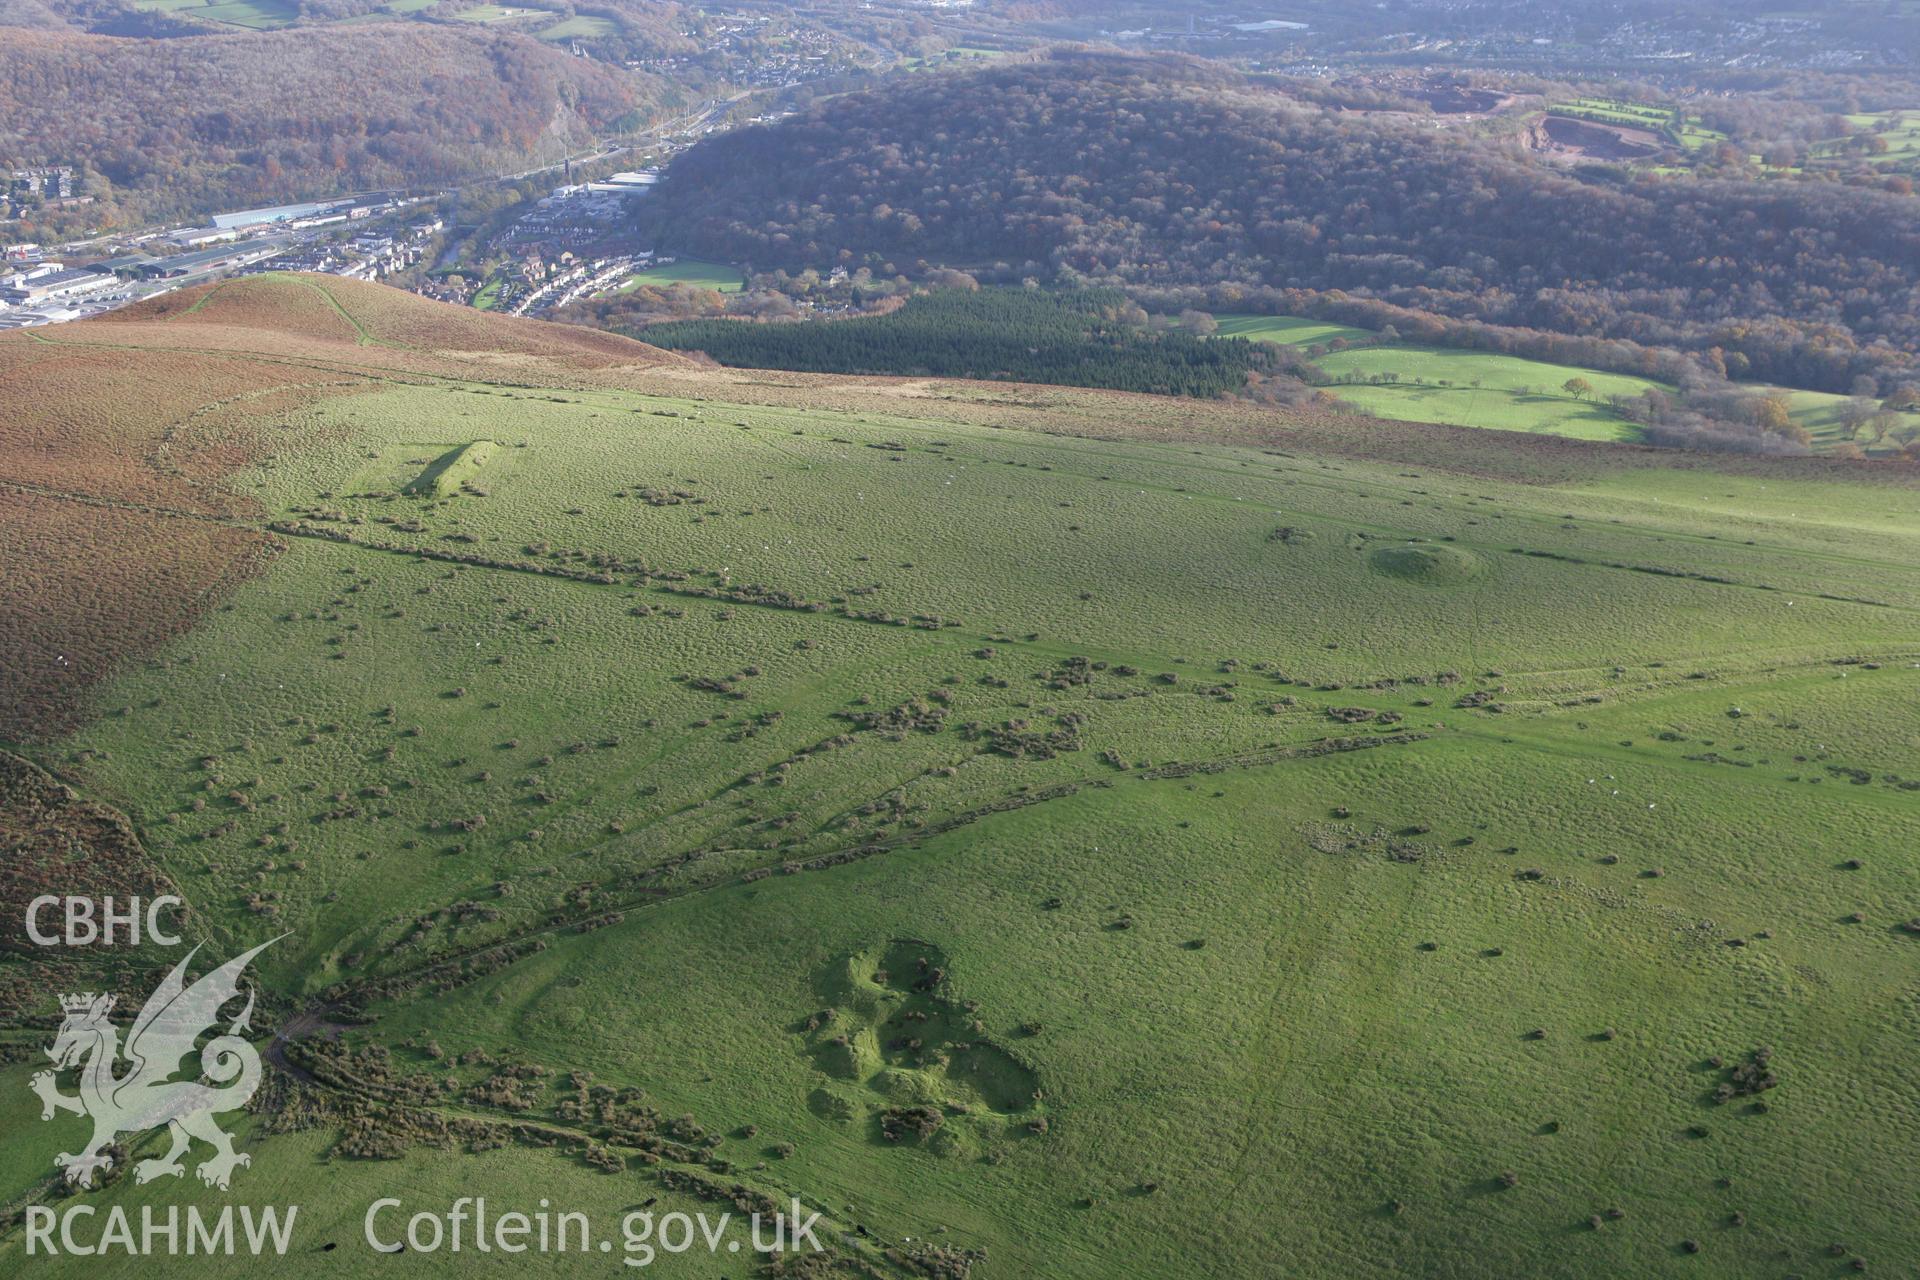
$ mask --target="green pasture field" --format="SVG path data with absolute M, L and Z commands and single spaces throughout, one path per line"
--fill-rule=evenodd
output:
M 254 30 L 274 29 L 290 25 L 298 16 L 292 5 L 285 0 L 225 0 L 219 3 L 207 3 L 203 0 L 136 0 L 136 7 L 169 12 L 191 12 L 194 16 Z
M 1658 384 L 1650 380 L 1488 352 L 1392 344 L 1331 351 L 1313 362 L 1334 381 L 1325 389 L 1340 401 L 1377 416 L 1412 421 L 1548 434 L 1603 441 L 1637 441 L 1640 429 L 1607 406 L 1609 395 L 1636 395 Z M 1230 315 L 1218 315 L 1221 334 L 1309 347 L 1339 339 L 1360 343 L 1374 337 L 1371 331 L 1297 317 Z M 1582 377 L 1594 390 L 1583 398 L 1564 391 L 1566 382 Z
M 644 285 L 663 286 L 680 283 L 702 288 L 709 288 L 724 293 L 737 292 L 744 287 L 745 278 L 737 269 L 723 264 L 683 258 L 671 263 L 652 266 L 631 276 L 618 287 L 622 293 Z
M 454 1259 L 374 1255 L 359 1240 L 366 1206 L 383 1194 L 441 1210 L 460 1194 L 523 1210 L 543 1196 L 611 1228 L 623 1213 L 795 1196 L 821 1211 L 843 1275 L 919 1276 L 965 1251 L 974 1277 L 1751 1276 L 1900 1268 L 1920 1249 L 1912 1144 L 1920 902 L 1920 492 L 1910 486 L 1588 452 L 1509 480 L 1299 447 L 1077 439 L 953 421 L 932 400 L 861 412 L 740 406 L 717 381 L 675 397 L 419 377 L 262 417 L 293 448 L 231 482 L 282 529 L 283 551 L 193 631 L 100 687 L 86 728 L 32 752 L 126 813 L 219 956 L 286 933 L 257 963 L 274 1019 L 308 1014 L 282 1051 L 319 1078 L 385 1080 L 372 1113 L 292 1085 L 284 1124 L 231 1116 L 252 1159 L 231 1199 L 302 1205 L 296 1256 L 315 1277 L 467 1272 Z M 1495 357 L 1389 348 L 1339 367 L 1432 378 L 1403 396 L 1553 397 L 1569 371 Z M 82 1138 L 73 1117 L 42 1125 L 9 1065 L 0 1122 L 27 1132 L 0 1170 L 11 1196 Z M 594 1087 L 652 1109 L 677 1144 L 646 1154 L 580 1107 Z M 90 1192 L 97 1204 L 226 1203 L 188 1179 Z M 0 1235 L 0 1266 L 24 1276 L 97 1274 L 97 1258 L 25 1259 L 18 1229 Z M 259 1274 L 250 1258 L 145 1262 L 154 1276 Z M 660 1257 L 667 1275 L 747 1275 L 749 1258 Z M 1778 1087 L 1714 1099 L 1764 1046 Z M 541 1274 L 619 1268 L 618 1256 L 515 1259 Z M 523 1126 L 506 1147 L 437 1125 L 484 1119 Z M 696 1203 L 688 1176 L 734 1189 Z M 392 1140 L 376 1159 L 343 1132 Z
M 292 5 L 284 0 L 229 0 L 229 2 L 208 5 L 198 11 L 200 16 L 242 27 L 260 30 L 274 29 L 291 24 L 298 16 Z
M 1813 435 L 1816 450 L 1842 444 L 1846 439 L 1843 424 L 1843 412 L 1850 398 L 1837 394 L 1784 388 L 1779 390 L 1787 396 L 1791 417 Z M 1920 413 L 1902 412 L 1894 415 L 1895 426 L 1885 439 L 1874 441 L 1871 432 L 1861 431 L 1853 442 L 1872 455 L 1890 452 L 1901 446 L 1900 433 L 1920 427 Z
M 1625 124 L 1657 127 L 1672 117 L 1670 111 L 1653 105 L 1620 100 L 1588 97 L 1572 99 L 1565 103 L 1553 105 L 1589 112 Z
M 475 294 L 471 302 L 472 307 L 483 310 L 492 310 L 498 306 L 500 292 L 503 284 L 502 279 L 496 276 L 488 279 Z
M 1877 166 L 1902 166 L 1920 159 L 1920 110 L 1903 110 L 1849 115 L 1847 120 L 1861 131 L 1884 138 L 1889 146 L 1885 153 L 1857 157 Z M 1842 142 L 1816 144 L 1811 150 L 1817 159 L 1846 161 L 1856 159 L 1856 154 Z M 1888 122 L 1892 126 L 1883 131 L 1878 127 Z
M 1900 162 L 1920 158 L 1920 110 L 1910 110 L 1877 113 L 1863 116 L 1848 117 L 1852 122 L 1866 129 L 1874 129 L 1882 120 L 1892 120 L 1896 126 L 1885 135 L 1891 147 L 1889 153 L 1879 159 L 1883 162 Z
M 1618 124 L 1662 132 L 1670 126 L 1674 111 L 1656 105 L 1601 98 L 1575 98 L 1562 103 L 1550 104 L 1549 110 L 1562 109 L 1579 115 L 1595 117 Z M 1703 126 L 1696 115 L 1687 114 L 1678 130 L 1679 141 L 1687 150 L 1694 150 L 1726 140 L 1726 133 Z
M 1651 388 L 1672 390 L 1653 380 L 1487 352 L 1391 344 L 1360 347 L 1320 355 L 1314 363 L 1336 381 L 1325 388 L 1338 399 L 1378 416 L 1410 421 L 1550 434 L 1590 440 L 1638 441 L 1640 428 L 1613 412 L 1606 402 L 1611 395 L 1636 396 Z M 1339 339 L 1365 343 L 1374 333 L 1305 318 L 1221 314 L 1219 334 L 1307 347 Z M 1755 391 L 1786 394 L 1791 418 L 1811 432 L 1815 451 L 1829 449 L 1845 441 L 1840 417 L 1849 397 L 1824 392 L 1757 386 Z M 1870 454 L 1886 454 L 1903 444 L 1898 432 L 1920 426 L 1920 414 L 1901 413 L 1895 430 L 1878 443 L 1864 433 L 1855 441 Z M 1594 390 L 1580 398 L 1563 390 L 1570 379 L 1583 378 Z M 1391 375 L 1391 382 L 1342 382 L 1349 377 L 1367 379 Z
M 536 8 L 490 4 L 483 4 L 454 14 L 459 21 L 487 24 L 520 21 L 549 12 Z
M 1891 121 L 1892 127 L 1883 134 L 1890 148 L 1884 154 L 1859 157 L 1876 166 L 1902 166 L 1920 158 L 1920 109 L 1848 115 L 1847 120 L 1861 130 L 1873 131 L 1880 124 Z M 1603 98 L 1578 98 L 1548 105 L 1550 110 L 1664 133 L 1672 125 L 1673 111 L 1658 106 Z M 1677 134 L 1682 147 L 1694 151 L 1726 141 L 1726 133 L 1705 127 L 1694 114 L 1686 114 Z M 1840 140 L 1812 144 L 1809 157 L 1821 162 L 1854 160 L 1856 155 Z M 1782 172 L 1802 172 L 1800 166 Z
M 1638 438 L 1638 427 L 1605 406 L 1609 395 L 1636 395 L 1658 384 L 1642 379 L 1492 353 L 1390 345 L 1331 353 L 1315 362 L 1338 383 L 1330 390 L 1340 399 L 1377 415 L 1408 420 L 1537 432 L 1595 440 L 1630 440 Z M 1584 378 L 1594 390 L 1581 398 L 1562 389 L 1573 378 Z M 1394 381 L 1379 384 L 1337 384 L 1347 378 L 1391 377 Z
M 928 57 L 917 57 L 905 60 L 901 65 L 905 70 L 917 72 L 957 65 L 967 65 L 1009 57 L 1007 51 L 971 46 L 953 46 L 941 53 Z
M 576 15 L 544 28 L 538 33 L 540 38 L 546 40 L 555 40 L 579 38 L 596 38 L 617 34 L 618 28 L 611 20 L 593 15 Z
M 1303 347 L 1340 340 L 1363 341 L 1373 338 L 1372 331 L 1299 317 L 1282 317 L 1246 314 L 1222 313 L 1216 315 L 1219 336 L 1237 337 Z

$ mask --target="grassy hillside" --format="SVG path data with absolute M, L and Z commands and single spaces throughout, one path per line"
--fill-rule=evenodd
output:
M 619 1214 L 795 1195 L 826 1213 L 836 1275 L 1729 1276 L 1897 1267 L 1915 1254 L 1912 1054 L 1920 904 L 1920 490 L 1901 477 L 1803 460 L 1725 459 L 1019 384 L 879 381 L 696 368 L 636 343 L 436 307 L 373 287 L 277 278 L 104 322 L 0 338 L 20 385 L 90 353 L 175 365 L 177 400 L 99 404 L 97 432 L 144 459 L 159 441 L 198 470 L 141 504 L 96 476 L 29 473 L 33 449 L 0 452 L 0 494 L 261 539 L 272 557 L 75 687 L 76 715 L 6 743 L 125 813 L 217 956 L 287 933 L 259 962 L 280 1044 L 264 1114 L 247 1122 L 236 1199 L 303 1205 L 296 1248 L 315 1275 L 466 1274 L 507 1260 L 376 1256 L 359 1241 L 365 1207 L 381 1194 L 441 1208 L 458 1193 Z M 45 995 L 8 1010 L 6 1192 L 33 1198 L 81 1122 L 40 1123 L 18 1100 L 50 1030 Z M 87 1192 L 101 1206 L 197 1200 L 192 1180 Z M 249 448 L 223 455 L 235 392 L 214 370 L 249 369 Z M 748 1259 L 692 1252 L 656 1262 L 669 1275 L 741 1274 Z M 0 1252 L 22 1275 L 78 1275 L 91 1259 L 26 1259 L 17 1229 Z M 147 1264 L 152 1275 L 240 1276 L 257 1262 L 200 1258 Z M 56 599 L 82 570 L 52 565 L 12 597 Z M 1742 1094 L 1735 1070 L 1763 1047 L 1778 1087 Z M 577 1275 L 579 1259 L 549 1255 L 513 1265 Z M 283 305 L 291 330 L 244 322 Z

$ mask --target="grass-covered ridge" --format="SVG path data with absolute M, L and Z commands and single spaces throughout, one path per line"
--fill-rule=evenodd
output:
M 146 521 L 272 540 L 273 558 L 87 693 L 84 726 L 15 747 L 124 814 L 216 955 L 288 933 L 262 960 L 260 1027 L 283 1030 L 266 1114 L 245 1121 L 240 1197 L 302 1203 L 301 1260 L 319 1276 L 388 1275 L 357 1237 L 373 1197 L 551 1199 L 601 1216 L 795 1194 L 825 1210 L 843 1274 L 1008 1276 L 1725 1275 L 1895 1267 L 1917 1247 L 1909 1150 L 1919 894 L 1920 493 L 1803 459 L 1771 465 L 1349 419 L 1322 422 L 1225 403 L 943 381 L 927 386 L 691 368 L 622 343 L 589 366 L 579 333 L 457 312 L 380 307 L 386 290 L 332 285 L 354 328 L 311 308 L 317 338 L 217 323 L 308 287 L 278 279 L 219 294 L 196 311 L 0 340 L 16 380 L 44 361 L 179 362 L 169 398 L 90 419 L 183 472 L 144 474 Z M 5 1197 L 36 1196 L 79 1121 L 40 1122 L 24 1082 L 48 1030 L 25 1004 L 7 1012 Z M 53 476 L 17 423 L 0 432 L 0 481 L 71 517 L 132 502 L 113 474 Z M 185 1203 L 198 1186 L 123 1181 L 88 1196 L 98 1206 Z M 75 1276 L 97 1259 L 24 1260 L 18 1231 L 0 1235 L 0 1266 Z M 259 1274 L 247 1258 L 156 1261 L 155 1276 Z M 457 359 L 489 325 L 518 342 L 514 360 Z M 496 446 L 456 482 L 407 490 L 428 467 L 469 461 L 477 441 Z M 1764 1046 L 1777 1087 L 1743 1094 L 1737 1069 Z M 703 1251 L 656 1264 L 667 1275 L 713 1275 Z M 579 1275 L 579 1258 L 524 1261 L 523 1268 Z M 244 425 L 247 456 L 208 459 Z M 232 343 L 273 348 L 242 367 Z

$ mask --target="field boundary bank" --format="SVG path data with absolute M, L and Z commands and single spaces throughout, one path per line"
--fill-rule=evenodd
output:
M 918 845 L 989 818 L 1093 790 L 1108 790 L 1129 777 L 1142 781 L 1174 780 L 1377 748 L 1409 745 L 1432 738 L 1427 733 L 1403 733 L 1365 738 L 1337 738 L 1107 775 L 1068 780 L 1029 792 L 1015 793 L 952 815 L 911 833 L 847 846 L 799 860 L 750 868 L 676 891 L 654 889 L 614 904 L 602 904 L 531 926 L 509 936 L 428 958 L 413 968 L 340 985 L 317 1000 L 309 1013 L 342 1014 L 363 1001 L 397 998 L 436 975 L 504 952 L 501 964 L 478 972 L 462 973 L 459 985 L 497 971 L 545 948 L 544 938 L 616 921 L 608 917 L 783 875 L 832 869 Z M 690 850 L 649 869 L 649 873 L 680 868 L 726 849 Z

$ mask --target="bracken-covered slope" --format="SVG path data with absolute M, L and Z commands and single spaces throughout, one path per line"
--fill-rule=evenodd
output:
M 1022 384 L 717 371 L 631 343 L 445 310 L 376 287 L 284 276 L 234 283 L 127 316 L 0 339 L 11 417 L 0 436 L 1 710 L 36 729 L 0 798 L 0 829 L 30 846 L 0 890 L 18 896 L 85 863 L 88 892 L 178 887 L 212 959 L 279 938 L 256 964 L 267 1078 L 254 1115 L 223 1117 L 251 1159 L 227 1194 L 171 1177 L 84 1192 L 91 1206 L 299 1204 L 289 1256 L 318 1277 L 471 1276 L 475 1253 L 373 1254 L 361 1226 L 376 1198 L 404 1196 L 406 1214 L 484 1195 L 490 1212 L 583 1211 L 615 1256 L 516 1258 L 542 1276 L 619 1267 L 627 1211 L 735 1211 L 789 1199 L 826 1211 L 814 1274 L 867 1277 L 1593 1277 L 1898 1271 L 1920 1252 L 1911 1143 L 1920 959 L 1920 489 L 1892 469 L 1742 460 Z M 0 1202 L 64 1202 L 53 1157 L 86 1141 L 79 1117 L 42 1121 L 28 1083 L 59 1020 L 48 978 L 0 946 Z M 160 1280 L 239 1280 L 291 1262 L 201 1256 L 141 1260 Z M 118 955 L 84 981 L 135 1008 L 171 957 Z M 12 1218 L 0 1226 L 0 1272 L 94 1275 L 101 1258 L 28 1256 Z M 724 1253 L 656 1254 L 652 1271 L 682 1278 L 746 1270 Z M 121 1165 L 163 1153 L 165 1137 L 132 1135 Z
M 317 399 L 442 378 L 616 376 L 684 360 L 625 338 L 444 306 L 392 288 L 329 277 L 264 276 L 180 291 L 90 322 L 0 337 L 0 390 L 17 407 L 0 422 L 0 535 L 9 554 L 0 558 L 0 587 L 13 604 L 0 613 L 0 676 L 8 691 L 0 710 L 0 740 L 72 723 L 73 696 L 111 667 L 190 625 L 225 589 L 270 558 L 273 543 L 259 528 L 257 503 L 226 484 L 233 473 L 316 443 L 283 429 L 284 415 Z
M 336 277 L 270 273 L 163 295 L 99 317 L 100 331 L 148 348 L 208 346 L 309 355 L 351 353 L 362 363 L 404 370 L 411 362 L 454 361 L 474 369 L 488 361 L 533 360 L 551 362 L 558 369 L 636 369 L 653 365 L 685 365 L 685 359 L 633 340 L 585 328 L 564 326 L 437 303 L 401 289 Z

